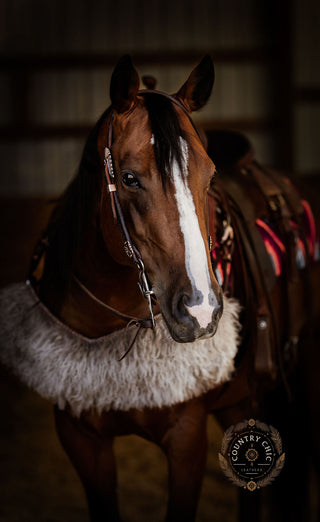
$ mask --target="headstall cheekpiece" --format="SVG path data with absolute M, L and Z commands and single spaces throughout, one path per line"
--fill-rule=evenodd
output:
M 147 300 L 150 314 L 151 326 L 154 330 L 155 326 L 155 322 L 152 304 L 152 299 L 155 295 L 149 284 L 145 271 L 145 267 L 138 249 L 134 246 L 127 228 L 125 222 L 120 203 L 118 198 L 112 157 L 111 151 L 112 129 L 110 131 L 110 126 L 112 126 L 112 115 L 111 117 L 109 127 L 109 132 L 108 145 L 105 149 L 104 168 L 105 166 L 105 176 L 108 190 L 110 197 L 112 211 L 115 222 L 117 222 L 120 228 L 124 242 L 124 250 L 129 258 L 135 263 L 138 269 L 139 277 L 138 285 L 142 294 Z

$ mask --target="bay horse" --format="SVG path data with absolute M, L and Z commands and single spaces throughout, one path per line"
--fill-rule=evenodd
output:
M 19 345 L 14 364 L 18 366 L 21 360 L 21 347 L 25 339 L 38 349 L 39 373 L 34 370 L 34 352 L 23 358 L 21 373 L 28 373 L 27 382 L 44 395 L 54 400 L 56 426 L 61 443 L 79 474 L 86 493 L 92 522 L 120 520 L 116 491 L 116 465 L 113 450 L 114 437 L 127 434 L 137 434 L 159 445 L 168 457 L 169 491 L 166 521 L 194 521 L 206 462 L 207 443 L 206 426 L 208 414 L 213 411 L 224 428 L 251 416 L 253 402 L 257 400 L 257 383 L 251 380 L 253 350 L 247 347 L 257 342 L 249 327 L 243 327 L 239 352 L 239 306 L 237 301 L 224 297 L 212 266 L 211 248 L 212 224 L 216 219 L 208 207 L 208 196 L 215 174 L 215 165 L 207 153 L 203 137 L 192 122 L 191 113 L 202 108 L 210 96 L 214 80 L 214 69 L 211 59 L 206 55 L 175 95 L 139 89 L 139 77 L 129 57 L 125 55 L 118 63 L 112 75 L 110 87 L 111 106 L 101 117 L 87 139 L 78 173 L 56 206 L 32 263 L 27 290 L 15 289 L 18 297 L 15 307 L 6 299 L 11 317 L 26 299 L 30 311 L 19 326 L 19 341 L 16 332 L 11 334 Z M 281 277 L 270 293 L 270 300 L 282 338 L 284 321 Z M 245 265 L 239 261 L 234 271 L 234 295 L 242 300 Z M 265 199 L 251 197 L 257 207 L 266 206 Z M 231 382 L 235 358 L 240 361 Z M 247 325 L 249 314 L 244 309 L 243 325 Z M 255 302 L 255 295 L 247 295 L 247 301 Z

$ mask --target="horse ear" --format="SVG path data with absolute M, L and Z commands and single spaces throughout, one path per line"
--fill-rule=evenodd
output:
M 131 58 L 129 55 L 125 55 L 118 62 L 112 74 L 110 86 L 110 96 L 112 104 L 115 110 L 120 113 L 126 112 L 131 108 L 135 101 L 139 87 L 140 82 L 138 73 L 133 66 Z
M 190 112 L 198 110 L 204 106 L 210 97 L 215 77 L 214 68 L 212 60 L 210 56 L 206 55 L 198 65 L 191 73 L 188 79 L 178 92 L 177 96 L 184 104 Z

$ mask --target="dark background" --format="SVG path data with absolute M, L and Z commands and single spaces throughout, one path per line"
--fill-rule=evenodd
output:
M 139 72 L 154 74 L 158 80 L 158 87 L 169 92 L 176 91 L 202 56 L 208 53 L 212 56 L 216 69 L 216 81 L 210 104 L 195 118 L 204 129 L 229 128 L 243 132 L 250 138 L 260 161 L 304 178 L 312 190 L 320 173 L 319 125 L 320 117 L 320 53 L 319 49 L 320 3 L 316 0 L 275 1 L 203 0 L 98 1 L 88 0 L 0 0 L 0 139 L 1 171 L 0 182 L 1 284 L 24 279 L 33 245 L 44 226 L 50 210 L 49 200 L 61 192 L 75 172 L 87 133 L 109 102 L 108 92 L 111 73 L 118 58 L 125 53 L 131 54 Z M 6 522 L 25 521 L 80 522 L 88 520 L 85 501 L 79 481 L 58 443 L 54 430 L 51 406 L 2 370 L 0 382 L 2 417 L 0 436 L 0 520 Z M 124 520 L 137 522 L 162 520 L 165 508 L 166 480 L 165 461 L 158 449 L 133 436 L 117 441 L 116 448 L 119 465 L 119 490 Z M 237 489 L 226 481 L 220 471 L 216 457 L 221 441 L 221 432 L 214 421 L 209 420 L 210 447 L 207 471 L 197 521 L 235 521 Z
M 119 0 L 0 0 L 0 92 L 1 96 L 0 131 L 1 174 L 0 193 L 5 196 L 38 196 L 59 194 L 75 171 L 86 135 L 109 102 L 109 83 L 112 70 L 118 58 L 125 53 L 131 54 L 140 73 L 153 73 L 158 80 L 158 88 L 171 92 L 176 91 L 202 56 L 208 52 L 212 57 L 216 68 L 216 80 L 211 100 L 205 109 L 194 117 L 207 130 L 215 128 L 232 128 L 246 133 L 252 141 L 260 161 L 304 175 L 320 173 L 320 152 L 318 144 L 320 112 L 320 61 L 319 38 L 320 6 L 316 0 L 275 1 L 259 0 L 143 0 L 139 1 Z

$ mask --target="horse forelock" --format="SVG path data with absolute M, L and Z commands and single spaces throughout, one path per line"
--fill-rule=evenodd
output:
M 149 93 L 144 94 L 145 106 L 148 112 L 152 135 L 152 140 L 157 168 L 160 174 L 163 186 L 166 188 L 167 180 L 172 178 L 172 170 L 174 162 L 178 163 L 181 173 L 185 172 L 184 163 L 184 152 L 181 146 L 181 137 L 187 142 L 187 132 L 182 128 L 180 118 L 173 103 L 167 98 L 155 93 Z

